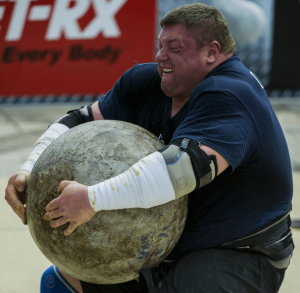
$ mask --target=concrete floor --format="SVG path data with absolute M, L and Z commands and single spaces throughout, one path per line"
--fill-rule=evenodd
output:
M 0 293 L 39 292 L 39 288 L 40 278 L 44 270 L 52 264 L 42 255 L 32 239 L 27 227 L 23 225 L 19 219 L 13 212 L 3 199 L 8 179 L 15 171 L 26 159 L 35 141 L 46 129 L 55 120 L 65 114 L 67 110 L 77 108 L 77 105 L 72 105 L 43 106 L 24 106 L 4 107 L 0 108 L 0 196 L 2 199 L 0 203 L 0 272 L 1 280 Z M 273 99 L 272 104 L 284 131 L 289 147 L 293 166 L 294 186 L 294 194 L 292 218 L 300 218 L 300 139 L 300 99 Z M 300 269 L 300 253 L 297 248 L 294 253 L 290 267 L 288 268 L 284 282 L 279 293 L 300 293 L 300 287 L 299 273 Z M 300 246 L 300 229 L 293 229 L 294 241 L 296 246 Z

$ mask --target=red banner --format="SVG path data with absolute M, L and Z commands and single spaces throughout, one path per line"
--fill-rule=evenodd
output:
M 136 63 L 153 62 L 155 53 L 155 41 L 157 37 L 156 24 L 156 17 L 158 6 L 156 0 L 11 0 L 9 1 L 0 1 L 0 52 L 1 56 L 0 71 L 0 95 L 35 95 L 89 93 L 97 94 L 107 92 L 124 71 L 130 68 Z

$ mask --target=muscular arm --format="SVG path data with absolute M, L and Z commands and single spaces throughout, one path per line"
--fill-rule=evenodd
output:
M 104 120 L 104 118 L 101 113 L 98 105 L 98 101 L 96 102 L 92 105 L 92 111 L 94 120 Z
M 213 149 L 207 146 L 202 144 L 200 147 L 208 156 L 213 155 L 215 155 L 217 160 L 218 168 L 218 173 L 217 175 L 221 174 L 225 169 L 229 167 L 230 164 L 229 163 L 223 156 Z M 92 109 L 94 120 L 104 120 L 104 119 L 103 115 L 102 115 L 98 105 L 98 102 L 96 102 L 92 105 Z
M 12 208 L 17 215 L 21 218 L 24 224 L 26 223 L 25 212 L 24 200 L 25 182 L 29 177 L 32 169 L 35 163 L 38 159 L 41 154 L 48 146 L 51 142 L 57 138 L 71 127 L 75 127 L 77 122 L 77 124 L 82 123 L 88 119 L 86 109 L 82 112 L 77 111 L 77 117 L 75 114 L 70 120 L 70 115 L 67 115 L 59 119 L 39 138 L 35 145 L 26 162 L 20 167 L 18 172 L 12 175 L 9 180 L 7 187 L 5 191 L 5 198 L 7 202 Z M 102 120 L 104 119 L 99 109 L 97 100 L 91 107 L 93 119 L 89 120 Z M 83 113 L 82 117 L 80 117 L 79 113 Z M 79 115 L 79 120 L 77 119 Z
M 145 172 L 144 180 L 142 185 L 136 180 L 138 186 L 132 186 L 132 192 L 126 196 L 122 196 L 112 201 L 119 204 L 116 206 L 112 205 L 110 199 L 111 195 L 106 193 L 105 184 L 110 184 L 103 182 L 100 185 L 89 187 L 81 185 L 76 182 L 62 181 L 59 187 L 61 194 L 58 198 L 54 200 L 46 207 L 47 211 L 45 219 L 50 220 L 61 217 L 60 219 L 52 221 L 51 224 L 54 228 L 70 221 L 70 227 L 65 231 L 65 235 L 69 235 L 80 225 L 90 220 L 95 215 L 96 211 L 110 209 L 130 208 L 137 207 L 147 208 L 168 202 L 183 195 L 175 194 L 169 176 L 165 162 L 160 153 L 156 152 L 154 156 L 151 155 L 152 166 L 149 165 L 149 161 L 143 159 L 132 167 L 126 172 L 125 176 L 132 176 L 138 172 L 134 172 L 135 168 L 140 168 L 141 173 L 148 169 L 147 175 Z M 218 166 L 218 174 L 224 171 L 229 165 L 225 158 L 214 150 L 202 144 L 200 148 L 209 156 L 215 154 Z M 90 106 L 93 120 L 105 120 L 100 110 L 97 102 Z M 67 218 L 62 214 L 62 204 L 67 209 L 71 211 L 72 217 Z M 95 194 L 99 195 L 100 202 L 105 203 L 96 208 L 91 202 L 95 202 Z M 110 179 L 115 181 L 122 180 L 119 175 L 117 177 Z M 81 118 L 74 117 L 76 121 L 82 121 Z M 72 128 L 75 122 L 71 121 L 72 126 Z M 146 169 L 143 164 L 148 164 Z M 80 200 L 74 201 L 75 197 Z M 137 200 L 142 198 L 141 203 Z M 77 206 L 75 202 L 81 203 Z M 82 111 L 83 115 L 87 112 Z
M 52 201 L 46 208 L 47 212 L 45 216 L 46 220 L 53 220 L 51 223 L 52 227 L 57 227 L 69 222 L 71 223 L 66 231 L 65 229 L 65 235 L 69 235 L 80 225 L 90 220 L 97 211 L 131 208 L 150 208 L 154 206 L 163 204 L 173 200 L 190 192 L 176 192 L 171 178 L 172 174 L 168 173 L 168 167 L 162 154 L 158 151 L 142 159 L 122 174 L 95 185 L 87 187 L 72 181 L 64 181 L 60 183 L 58 191 L 62 193 L 58 198 Z M 222 156 L 210 148 L 203 145 L 202 147 L 211 155 L 215 155 L 217 160 L 222 163 L 219 173 L 221 173 L 229 164 Z M 186 172 L 192 173 L 194 169 L 188 166 L 184 166 L 179 172 L 188 177 Z M 212 163 L 208 157 L 203 160 L 204 165 L 208 166 Z M 207 176 L 207 169 L 204 169 L 207 183 L 212 180 L 211 176 Z M 96 107 L 96 115 L 103 119 L 103 117 Z M 118 192 L 112 191 L 111 186 L 115 186 Z M 200 151 L 197 144 L 194 142 L 194 147 Z M 75 202 L 80 202 L 76 207 Z M 200 174 L 204 170 L 200 168 Z M 69 211 L 64 213 L 66 213 L 66 218 L 63 211 Z M 202 180 L 200 184 L 205 184 Z M 74 201 L 75 198 L 79 200 Z M 195 189 L 196 185 L 192 188 Z
M 95 185 L 88 188 L 90 202 L 95 211 L 115 209 L 133 208 L 137 207 L 144 208 L 148 208 L 166 203 L 170 201 L 181 197 L 209 183 L 214 179 L 216 175 L 224 171 L 229 165 L 226 159 L 217 152 L 209 147 L 204 145 L 199 148 L 198 142 L 185 138 L 172 141 L 171 144 L 142 159 L 122 174 Z M 118 193 L 111 191 L 110 185 L 116 186 Z M 129 186 L 127 182 L 130 182 Z
M 213 149 L 207 146 L 202 144 L 200 147 L 208 156 L 215 155 L 217 160 L 218 169 L 218 173 L 217 175 L 221 174 L 224 170 L 228 168 L 230 164 L 229 163 L 223 156 Z M 103 115 L 102 115 L 98 105 L 98 102 L 96 102 L 92 105 L 92 109 L 94 120 L 104 120 L 104 119 Z
M 213 149 L 207 146 L 202 144 L 200 147 L 208 156 L 213 155 L 215 155 L 217 160 L 218 170 L 218 171 L 217 175 L 221 174 L 224 170 L 228 168 L 230 164 L 229 163 L 223 156 Z

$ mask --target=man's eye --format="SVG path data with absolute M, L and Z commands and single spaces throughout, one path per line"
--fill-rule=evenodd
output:
M 178 50 L 180 48 L 178 47 L 170 47 L 171 50 Z

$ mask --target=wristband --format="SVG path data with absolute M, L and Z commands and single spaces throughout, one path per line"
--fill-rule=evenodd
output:
M 31 172 L 33 168 L 39 157 L 42 153 L 52 142 L 69 129 L 68 127 L 62 124 L 56 123 L 51 125 L 48 129 L 35 143 L 32 151 L 28 157 L 25 163 L 17 169 L 17 171 L 26 170 L 30 172 Z
M 149 208 L 166 203 L 175 199 L 175 194 L 167 169 L 165 161 L 161 153 L 155 152 L 150 155 L 145 157 L 135 164 L 125 172 L 117 176 L 95 185 L 88 187 L 89 202 L 95 211 L 106 210 L 110 210 L 130 208 Z

